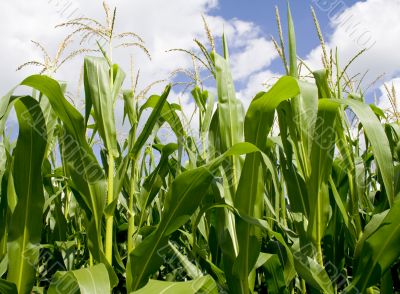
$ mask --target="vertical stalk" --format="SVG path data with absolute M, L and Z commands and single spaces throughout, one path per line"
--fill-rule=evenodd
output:
M 317 254 L 316 258 L 318 263 L 323 267 L 322 249 L 321 246 L 321 237 L 320 230 L 321 224 L 320 220 L 321 218 L 320 203 L 321 199 L 320 195 L 318 195 L 317 200 L 316 207 L 317 205 L 317 211 L 316 230 L 316 246 Z
M 89 250 L 89 266 L 92 267 L 93 267 L 94 263 L 93 261 L 93 257 L 91 253 L 90 252 Z
M 106 237 L 105 252 L 106 258 L 110 265 L 112 265 L 112 252 L 113 230 L 113 216 L 108 216 L 106 220 Z M 107 205 L 109 205 L 113 202 L 114 198 L 113 192 L 114 180 L 114 157 L 112 153 L 110 151 L 108 159 L 108 186 Z
M 279 197 L 281 201 L 281 212 L 282 222 L 285 227 L 287 227 L 286 212 L 286 206 L 285 197 L 283 193 L 281 192 L 279 196 Z
M 316 255 L 317 262 L 322 266 L 320 267 L 324 267 L 322 254 L 321 239 L 320 229 L 321 225 L 321 220 L 320 222 L 321 217 L 320 204 L 321 198 L 318 194 L 317 201 L 317 210 L 316 231 L 316 244 L 317 256 Z
M 70 202 L 71 196 L 71 192 L 67 189 L 69 188 L 65 188 L 66 194 L 65 200 L 65 204 L 64 215 L 66 219 L 68 219 L 69 211 Z
M 301 292 L 302 294 L 306 294 L 307 293 L 305 280 L 303 279 L 301 279 Z
M 207 152 L 206 147 L 207 149 L 206 142 L 206 135 L 205 131 L 201 130 L 201 134 L 202 150 L 202 155 L 204 160 L 207 161 Z
M 114 170 L 115 168 L 114 155 L 112 151 L 108 149 L 108 180 L 107 201 L 107 205 L 109 205 L 113 202 L 114 198 Z M 105 255 L 107 260 L 110 265 L 112 265 L 112 256 L 113 234 L 113 215 L 107 216 L 106 223 L 106 234 Z M 109 40 L 109 59 L 111 63 L 110 68 L 110 88 L 112 91 L 113 85 L 113 78 L 112 55 L 112 34 Z M 114 112 L 114 109 L 110 110 Z
M 133 237 L 135 229 L 134 216 L 134 206 L 133 208 L 135 194 L 136 180 L 136 160 L 133 160 L 132 163 L 131 173 L 130 184 L 129 198 L 128 209 L 128 237 L 127 239 L 128 253 L 132 251 L 134 247 Z

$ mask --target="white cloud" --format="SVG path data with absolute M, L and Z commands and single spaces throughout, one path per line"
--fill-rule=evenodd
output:
M 165 51 L 174 48 L 195 49 L 194 38 L 207 42 L 201 15 L 204 14 L 214 35 L 220 38 L 225 33 L 230 48 L 233 77 L 245 85 L 238 95 L 247 106 L 256 92 L 262 89 L 262 84 L 270 74 L 266 69 L 276 56 L 272 43 L 264 37 L 261 29 L 252 22 L 207 15 L 210 10 L 218 5 L 218 0 L 176 0 L 122 1 L 110 0 L 109 6 L 117 5 L 117 18 L 115 30 L 120 32 L 132 31 L 142 36 L 152 56 L 152 61 L 148 60 L 145 55 L 138 50 L 114 49 L 114 61 L 120 64 L 128 74 L 127 80 L 129 84 L 130 54 L 134 55 L 135 66 L 141 68 L 139 88 L 143 88 L 155 80 L 167 78 L 172 71 L 178 68 L 192 68 L 192 61 L 187 55 L 177 52 L 168 53 Z M 15 72 L 16 66 L 31 60 L 42 60 L 41 52 L 29 40 L 35 40 L 43 44 L 50 55 L 55 55 L 58 45 L 71 29 L 54 29 L 56 25 L 75 17 L 88 17 L 104 21 L 104 12 L 100 1 L 54 0 L 37 0 L 33 1 L 15 0 L 13 1 L 0 1 L 0 25 L 2 37 L 1 56 L 3 56 L 0 91 L 4 94 L 28 75 L 39 72 L 34 67 Z M 83 61 L 81 56 L 64 65 L 54 77 L 68 82 L 68 88 L 72 96 L 78 96 L 77 86 Z M 187 93 L 180 96 L 183 110 L 189 120 L 195 108 L 195 104 Z M 123 101 L 117 101 L 116 118 L 119 125 L 119 135 L 124 138 L 128 132 L 127 126 L 122 126 Z M 198 119 L 196 114 L 191 121 L 191 130 L 196 131 L 198 127 Z M 172 90 L 168 101 L 175 102 L 180 94 Z M 83 111 L 83 97 L 77 97 L 75 103 Z M 162 83 L 149 92 L 158 93 L 162 91 L 163 86 Z M 22 88 L 20 92 L 27 90 Z
M 193 37 L 204 40 L 204 31 L 201 14 L 205 14 L 212 30 L 215 35 L 220 36 L 224 31 L 233 50 L 232 59 L 234 63 L 234 73 L 241 79 L 268 65 L 275 56 L 270 42 L 263 37 L 259 28 L 252 23 L 236 19 L 228 20 L 218 16 L 207 16 L 207 12 L 218 4 L 218 0 L 195 0 L 191 1 L 179 0 L 164 1 L 160 0 L 138 1 L 118 1 L 112 0 L 109 5 L 117 4 L 117 14 L 116 31 L 133 31 L 142 36 L 152 55 L 151 63 L 139 50 L 133 50 L 136 65 L 141 68 L 142 87 L 152 81 L 167 77 L 170 72 L 179 67 L 187 68 L 191 67 L 191 60 L 183 54 L 175 53 L 165 53 L 167 49 L 177 48 L 194 49 Z M 0 49 L 1 56 L 6 56 L 0 76 L 2 83 L 0 89 L 3 93 L 16 84 L 25 76 L 35 72 L 34 68 L 15 73 L 16 67 L 26 61 L 41 58 L 41 53 L 28 41 L 32 39 L 42 42 L 49 52 L 55 52 L 58 42 L 62 40 L 68 30 L 60 29 L 53 29 L 54 26 L 72 17 L 84 16 L 103 20 L 104 16 L 100 2 L 67 0 L 38 0 L 33 3 L 20 0 L 0 2 L 0 25 L 2 32 L 3 45 Z M 82 58 L 77 58 L 61 69 L 56 77 L 74 84 L 78 82 L 79 68 L 82 63 Z M 125 71 L 129 71 L 129 55 L 133 52 L 123 49 L 115 50 L 114 57 L 115 61 L 121 63 Z M 236 55 L 235 48 L 240 48 L 241 52 Z M 245 62 L 248 57 L 250 62 Z
M 232 56 L 231 62 L 232 64 L 232 73 L 234 78 L 239 80 L 245 78 L 254 73 L 270 65 L 272 60 L 278 56 L 272 42 L 268 41 L 264 38 L 256 38 L 248 41 L 248 42 L 243 49 L 243 51 Z
M 338 1 L 329 2 L 330 4 L 315 7 L 318 15 L 326 14 L 331 17 L 331 24 L 334 32 L 327 39 L 327 47 L 334 49 L 338 47 L 340 61 L 342 68 L 358 52 L 364 48 L 369 48 L 364 54 L 359 57 L 349 69 L 350 76 L 358 73 L 362 74 L 369 69 L 366 83 L 371 82 L 381 75 L 385 73 L 388 78 L 394 77 L 400 68 L 400 56 L 397 51 L 400 46 L 400 39 L 396 36 L 400 36 L 400 24 L 398 20 L 400 17 L 400 0 L 369 0 L 365 1 L 360 1 L 333 17 L 333 13 L 338 11 L 334 8 Z M 321 68 L 321 48 L 318 47 L 311 51 L 305 59 L 308 65 L 314 70 Z

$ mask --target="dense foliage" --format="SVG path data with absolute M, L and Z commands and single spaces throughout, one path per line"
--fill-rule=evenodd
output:
M 125 73 L 112 59 L 113 40 L 126 37 L 139 38 L 137 42 L 126 43 L 146 50 L 139 36 L 132 33 L 114 34 L 115 15 L 106 6 L 107 22 L 103 27 L 92 19 L 91 26 L 82 24 L 83 19 L 73 20 L 62 25 L 97 36 L 109 45 L 108 50 L 98 41 L 99 57 L 85 57 L 83 74 L 85 107 L 83 115 L 65 97 L 65 86 L 50 77 L 58 62 L 43 64 L 43 74 L 26 77 L 19 85 L 30 87 L 33 93 L 23 96 L 14 96 L 14 89 L 0 99 L 0 279 L 0 293 L 184 293 L 355 293 L 374 292 L 391 293 L 399 289 L 400 221 L 400 202 L 396 199 L 400 189 L 399 149 L 400 125 L 376 106 L 367 104 L 361 91 L 354 84 L 338 63 L 337 54 L 326 50 L 317 24 L 323 50 L 324 68 L 306 78 L 298 77 L 305 65 L 297 60 L 294 26 L 288 9 L 288 43 L 285 47 L 279 16 L 278 20 L 279 42 L 275 42 L 287 74 L 267 90 L 256 95 L 246 112 L 236 96 L 230 71 L 228 45 L 223 36 L 222 55 L 218 54 L 211 33 L 206 24 L 211 50 L 196 40 L 202 56 L 186 51 L 212 75 L 217 89 L 216 98 L 204 88 L 195 67 L 191 93 L 197 108 L 199 123 L 198 135 L 194 136 L 185 126 L 180 105 L 168 102 L 171 85 L 167 85 L 161 95 L 147 96 L 148 90 L 140 92 L 134 87 L 124 90 Z M 115 113 L 116 100 L 123 98 L 124 118 L 131 131 L 125 141 L 118 140 Z M 19 127 L 17 140 L 12 141 L 6 132 L 6 122 L 12 109 L 16 111 Z M 173 142 L 166 142 L 158 135 L 165 124 L 175 136 Z

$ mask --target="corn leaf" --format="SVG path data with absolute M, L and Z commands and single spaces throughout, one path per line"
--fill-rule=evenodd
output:
M 398 245 L 400 242 L 400 222 L 399 218 L 400 210 L 400 202 L 397 198 L 394 204 L 387 213 L 382 214 L 382 215 L 371 220 L 368 230 L 366 229 L 366 237 L 360 240 L 361 244 L 358 249 L 359 253 L 355 262 L 356 268 L 353 281 L 349 288 L 353 291 L 357 290 L 362 293 L 367 288 L 377 283 L 384 274 L 398 258 L 400 254 L 400 249 Z
M 107 294 L 111 292 L 110 283 L 107 270 L 105 264 L 98 264 L 90 268 L 85 268 L 77 270 L 66 272 L 57 272 L 54 276 L 51 282 L 48 292 L 49 294 L 68 293 L 95 294 Z
M 18 292 L 15 284 L 2 279 L 0 279 L 0 293 L 14 294 L 18 294 Z
M 86 57 L 84 64 L 84 79 L 86 102 L 90 101 L 89 106 L 93 105 L 94 114 L 97 128 L 102 139 L 108 151 L 113 153 L 114 156 L 118 156 L 117 142 L 116 137 L 116 131 L 113 107 L 116 95 L 119 91 L 123 81 L 124 75 L 121 71 L 116 68 L 115 76 L 116 80 L 115 83 L 110 81 L 110 68 L 107 62 L 104 58 L 92 57 Z M 90 110 L 86 109 L 86 117 Z
M 168 247 L 168 237 L 181 226 L 186 223 L 197 208 L 211 183 L 214 178 L 215 169 L 229 156 L 243 154 L 257 151 L 257 148 L 248 143 L 241 143 L 236 145 L 219 157 L 205 166 L 183 172 L 173 182 L 166 196 L 163 212 L 159 223 L 156 230 L 141 243 L 130 253 L 127 268 L 127 287 L 130 292 L 144 286 L 147 282 L 150 274 L 154 273 L 159 267 L 163 260 L 163 248 Z
M 172 85 L 167 85 L 163 93 L 159 98 L 157 102 L 154 106 L 153 110 L 150 115 L 144 126 L 142 131 L 138 137 L 135 143 L 130 151 L 130 157 L 135 158 L 138 156 L 141 149 L 144 145 L 153 131 L 154 127 L 156 124 L 163 109 L 165 103 L 169 94 Z
M 44 202 L 44 197 L 42 183 L 42 165 L 47 141 L 46 138 L 47 133 L 43 114 L 37 101 L 30 97 L 22 97 L 15 102 L 15 109 L 17 114 L 19 126 L 19 133 L 16 147 L 13 154 L 14 159 L 13 172 L 13 176 L 15 191 L 18 198 L 17 204 L 11 217 L 8 235 L 8 252 L 9 266 L 7 276 L 8 281 L 15 283 L 19 293 L 30 293 L 34 282 L 35 274 L 35 264 L 37 263 L 39 255 L 39 244 L 41 240 L 42 218 L 42 213 Z
M 266 138 L 271 129 L 274 117 L 274 112 L 280 103 L 297 95 L 300 89 L 296 80 L 290 77 L 282 77 L 267 93 L 257 95 L 250 105 L 245 121 L 245 135 L 246 141 L 254 144 L 262 150 L 266 150 Z M 260 153 L 247 154 L 246 157 L 236 195 L 234 204 L 236 209 L 240 212 L 248 216 L 256 218 L 262 218 L 263 210 L 264 180 L 263 179 L 261 165 L 262 159 Z M 235 263 L 235 270 L 239 275 L 243 294 L 249 292 L 248 277 L 249 273 L 257 261 L 260 250 L 261 242 L 260 231 L 238 217 L 237 222 L 237 235 L 240 236 L 239 240 L 239 254 Z
M 189 293 L 187 294 L 196 293 L 203 293 L 218 294 L 218 288 L 214 280 L 209 276 L 204 276 L 191 281 L 183 282 L 169 282 L 153 280 L 150 280 L 146 286 L 141 289 L 130 293 L 134 294 L 140 294 L 163 293 L 167 294 L 184 293 Z
M 22 81 L 21 85 L 29 86 L 39 91 L 48 98 L 51 105 L 54 111 L 62 122 L 66 133 L 61 138 L 61 142 L 65 164 L 68 175 L 71 179 L 70 185 L 79 192 L 76 196 L 81 199 L 80 203 L 84 203 L 88 210 L 89 225 L 88 226 L 88 246 L 95 260 L 102 262 L 106 265 L 110 275 L 113 287 L 117 282 L 117 278 L 113 270 L 106 261 L 103 250 L 101 230 L 102 218 L 106 201 L 106 182 L 104 173 L 95 156 L 92 149 L 86 141 L 85 132 L 84 119 L 80 113 L 65 99 L 60 86 L 56 81 L 46 76 L 40 75 L 33 75 Z

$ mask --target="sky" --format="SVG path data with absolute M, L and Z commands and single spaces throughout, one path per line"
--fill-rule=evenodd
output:
M 238 97 L 246 108 L 256 93 L 263 90 L 283 74 L 281 62 L 272 44 L 271 36 L 278 37 L 275 19 L 275 6 L 279 6 L 282 22 L 286 22 L 286 0 L 148 0 L 144 1 L 120 0 L 109 0 L 109 6 L 117 6 L 116 31 L 132 31 L 138 34 L 144 39 L 153 59 L 150 62 L 140 50 L 114 49 L 114 61 L 121 64 L 126 72 L 130 72 L 130 55 L 133 55 L 135 68 L 140 68 L 139 88 L 144 88 L 153 81 L 167 78 L 176 68 L 191 69 L 192 63 L 190 57 L 178 52 L 166 52 L 166 50 L 177 48 L 195 50 L 194 38 L 207 42 L 201 17 L 204 15 L 218 44 L 223 31 L 227 37 L 231 55 L 231 66 Z M 365 79 L 365 86 L 381 77 L 370 89 L 367 97 L 374 97 L 381 107 L 389 107 L 388 100 L 383 89 L 383 82 L 400 88 L 400 55 L 398 51 L 400 44 L 400 0 L 366 0 L 362 1 L 348 0 L 290 0 L 296 31 L 298 56 L 306 62 L 312 70 L 321 69 L 321 50 L 309 7 L 313 6 L 317 14 L 328 49 L 338 48 L 341 65 L 345 64 L 358 52 L 365 48 L 369 49 L 348 69 L 351 74 L 368 72 Z M 0 50 L 2 69 L 0 73 L 0 94 L 4 95 L 28 75 L 39 72 L 37 68 L 31 67 L 16 72 L 17 66 L 31 60 L 41 60 L 43 54 L 30 40 L 39 41 L 51 55 L 55 55 L 59 42 L 72 30 L 53 28 L 58 24 L 75 17 L 88 17 L 103 20 L 104 14 L 101 0 L 38 0 L 32 1 L 14 0 L 0 2 L 0 32 L 2 39 Z M 68 81 L 70 97 L 82 111 L 83 106 L 78 84 L 84 57 L 80 56 L 67 63 L 53 76 L 57 79 Z M 179 93 L 179 88 L 174 88 L 170 102 L 176 102 L 179 97 L 185 112 L 189 113 L 194 110 L 194 104 L 188 94 Z M 153 91 L 160 92 L 163 85 L 159 84 Z M 117 106 L 117 111 L 122 112 L 122 101 Z M 128 77 L 126 87 L 130 86 Z M 73 50 L 77 45 L 68 50 Z

